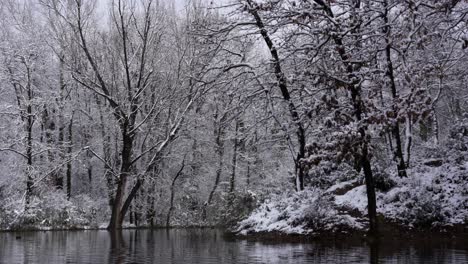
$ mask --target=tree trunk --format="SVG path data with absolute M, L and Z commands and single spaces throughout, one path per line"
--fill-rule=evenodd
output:
M 60 94 L 59 117 L 58 124 L 59 122 L 58 133 L 58 146 L 60 147 L 59 151 L 60 159 L 61 163 L 65 158 L 65 134 L 64 136 L 65 130 L 64 110 L 65 102 L 65 90 L 66 86 L 65 84 L 63 67 L 64 65 L 63 56 L 59 56 L 59 84 Z M 57 189 L 63 189 L 64 183 L 63 171 L 61 169 L 57 172 L 56 185 Z
M 377 234 L 378 230 L 377 218 L 376 207 L 376 202 L 375 185 L 370 161 L 368 157 L 368 148 L 366 143 L 363 148 L 362 160 L 362 164 L 364 172 L 365 179 L 366 189 L 368 204 L 369 226 L 369 232 L 372 234 Z
M 129 212 L 130 210 L 129 215 L 129 220 L 130 224 L 133 224 L 134 223 L 134 219 L 133 216 L 134 210 L 132 205 L 130 205 Z
M 72 130 L 73 124 L 73 115 L 69 122 L 68 129 L 68 151 L 67 149 L 68 157 L 66 174 L 67 192 L 67 199 L 69 200 L 71 196 L 71 188 L 72 164 L 71 157 L 73 149 L 73 133 L 72 135 L 73 129 Z
M 143 180 L 141 179 L 137 179 L 135 184 L 131 190 L 128 196 L 125 200 L 121 209 L 119 221 L 119 228 L 121 228 L 126 214 L 132 202 L 136 196 L 139 190 L 143 183 Z
M 173 179 L 171 185 L 170 202 L 170 206 L 167 214 L 166 221 L 166 227 L 170 227 L 170 221 L 171 215 L 174 209 L 174 204 L 175 188 L 175 184 L 177 180 L 182 174 L 185 164 L 185 158 L 184 156 L 181 167 Z
M 58 139 L 58 146 L 60 147 L 59 152 L 60 158 L 60 162 L 62 162 L 65 158 L 65 141 L 64 143 L 65 135 L 64 137 L 65 123 L 64 118 L 62 114 L 60 114 L 59 117 Z M 57 189 L 58 189 L 62 190 L 64 185 L 64 178 L 62 173 L 63 173 L 62 169 L 61 169 L 57 171 L 56 184 Z M 61 110 L 63 114 L 63 109 L 61 109 Z
M 218 160 L 218 164 L 216 172 L 215 181 L 211 191 L 210 192 L 207 200 L 204 205 L 203 210 L 203 219 L 206 220 L 207 214 L 206 216 L 206 211 L 207 207 L 211 204 L 214 194 L 219 184 L 222 171 L 222 170 L 224 166 L 224 129 L 222 126 L 222 122 L 217 122 L 215 131 L 216 139 L 215 138 L 216 147 L 215 151 L 217 155 Z M 217 120 L 218 116 L 218 110 L 217 108 L 215 115 L 215 120 Z
M 27 112 L 28 116 L 27 123 L 27 142 L 26 149 L 27 163 L 27 167 L 26 194 L 25 198 L 26 202 L 26 207 L 30 204 L 30 200 L 32 195 L 33 189 L 33 181 L 32 172 L 33 158 L 32 153 L 33 149 L 32 140 L 32 131 L 34 120 L 33 121 L 32 108 L 31 103 L 29 103 L 27 107 Z
M 412 123 L 411 118 L 409 114 L 407 114 L 405 121 L 406 121 L 405 128 L 406 141 L 405 142 L 406 160 L 406 165 L 408 168 L 409 164 L 411 155 L 412 137 Z
M 432 118 L 433 124 L 432 123 L 433 127 L 434 139 L 434 144 L 437 145 L 439 144 L 439 121 L 438 123 L 437 112 L 436 114 L 435 109 L 432 110 L 433 120 Z
M 250 163 L 248 163 L 247 166 L 247 172 L 246 181 L 247 189 L 250 185 Z
M 395 115 L 398 111 L 395 104 L 397 103 L 398 95 L 397 93 L 395 79 L 393 65 L 391 57 L 390 27 L 388 17 L 388 4 L 387 0 L 383 2 L 384 6 L 384 34 L 386 35 L 385 40 L 386 47 L 385 48 L 385 52 L 387 64 L 387 68 L 386 73 L 387 77 L 390 82 L 390 85 L 393 102 L 392 103 L 392 108 Z M 395 140 L 394 159 L 396 160 L 397 164 L 398 175 L 401 177 L 407 177 L 406 167 L 403 154 L 400 133 L 400 128 L 399 124 L 398 117 L 395 117 L 395 123 L 392 127 L 391 131 L 393 136 Z
M 45 141 L 48 147 L 47 153 L 48 161 L 51 167 L 55 162 L 55 152 L 49 149 L 55 147 L 55 144 L 60 142 L 53 142 L 55 141 L 53 136 L 56 129 L 56 125 L 53 114 L 56 110 L 52 108 L 52 110 L 48 109 L 46 105 L 44 105 L 44 109 L 42 117 L 42 122 L 44 123 L 45 131 Z M 63 189 L 63 178 L 60 174 L 60 169 L 56 169 L 52 171 L 50 179 L 55 188 L 59 189 Z
M 119 177 L 117 184 L 117 188 L 113 202 L 111 210 L 112 210 L 110 222 L 107 228 L 109 230 L 114 230 L 121 229 L 123 221 L 126 211 L 122 206 L 124 205 L 124 196 L 128 178 L 131 172 L 131 159 L 132 155 L 133 143 L 134 138 L 127 133 L 128 128 L 124 127 L 122 135 L 123 136 L 122 140 L 123 144 L 121 155 L 121 167 Z M 141 184 L 138 180 L 136 185 Z
M 232 171 L 230 179 L 230 185 L 229 192 L 234 192 L 235 188 L 235 179 L 236 175 L 238 147 L 239 142 L 238 138 L 239 122 L 236 118 L 235 126 L 235 130 L 233 142 L 233 148 L 232 167 Z
M 304 180 L 305 172 L 303 166 L 300 165 L 301 161 L 305 156 L 305 144 L 306 146 L 305 130 L 300 117 L 296 106 L 292 100 L 288 89 L 287 82 L 281 64 L 277 49 L 272 41 L 256 8 L 255 4 L 253 4 L 251 0 L 246 0 L 249 5 L 249 11 L 253 17 L 264 41 L 268 47 L 271 56 L 273 60 L 275 75 L 283 98 L 288 104 L 288 108 L 293 122 L 296 127 L 296 133 L 298 145 L 298 151 L 294 161 L 295 161 L 296 182 L 296 189 L 299 191 L 304 189 Z
M 360 162 L 363 169 L 366 183 L 366 188 L 368 203 L 369 229 L 369 235 L 376 235 L 378 232 L 378 228 L 376 208 L 376 200 L 374 180 L 368 150 L 366 130 L 365 124 L 360 124 L 362 120 L 363 108 L 362 95 L 360 83 L 358 76 L 355 75 L 353 65 L 349 61 L 350 56 L 347 53 L 342 38 L 338 35 L 333 35 L 332 38 L 336 45 L 337 51 L 348 75 L 350 80 L 354 80 L 349 85 L 348 83 L 347 88 L 351 93 L 351 101 L 353 105 L 354 115 L 359 127 L 358 131 L 360 135 L 361 147 L 362 152 L 359 157 Z M 323 1 L 316 0 L 314 1 L 323 8 L 326 14 L 332 18 L 334 18 L 333 10 Z M 355 8 L 359 8 L 360 1 L 357 0 Z
M 28 100 L 27 105 L 27 123 L 26 127 L 27 133 L 27 143 L 26 147 L 27 165 L 26 195 L 25 198 L 26 208 L 28 208 L 33 191 L 33 174 L 32 176 L 33 167 L 32 169 L 33 163 L 33 132 L 34 116 L 32 112 L 32 104 L 33 94 L 30 77 L 29 68 L 27 68 L 27 76 L 28 80 L 27 91 Z

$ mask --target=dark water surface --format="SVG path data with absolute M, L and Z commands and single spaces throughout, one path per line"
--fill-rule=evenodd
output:
M 170 263 L 178 264 L 203 263 L 229 264 L 234 263 L 378 263 L 468 263 L 468 248 L 467 239 L 456 240 L 431 237 L 416 240 L 382 241 L 379 245 L 371 246 L 359 240 L 349 241 L 345 240 L 324 242 L 292 243 L 256 242 L 237 239 L 225 236 L 222 231 L 209 229 L 175 229 L 169 230 L 159 229 L 157 230 L 123 230 L 120 235 L 112 235 L 106 231 L 56 231 L 40 232 L 0 233 L 0 263 L 14 264 L 19 263 L 44 263 L 48 264 L 67 263 Z

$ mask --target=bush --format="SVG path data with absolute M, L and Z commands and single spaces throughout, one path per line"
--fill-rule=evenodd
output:
M 34 197 L 26 209 L 24 203 L 21 199 L 13 199 L 7 202 L 5 208 L 2 212 L 0 224 L 2 228 L 9 229 L 57 229 L 82 228 L 88 226 L 97 226 L 97 212 L 99 212 L 98 204 L 89 197 L 84 195 L 76 197 L 70 201 L 68 201 L 65 194 L 60 191 L 51 192 L 44 196 L 38 197 Z
M 216 196 L 213 202 L 210 206 L 208 214 L 212 220 L 214 224 L 221 226 L 234 226 L 238 222 L 246 217 L 253 211 L 257 204 L 257 198 L 256 194 L 250 191 L 236 191 L 234 192 L 223 192 Z
M 381 171 L 378 170 L 374 172 L 374 180 L 375 188 L 383 192 L 386 192 L 390 190 L 396 186 L 396 182 L 390 177 L 390 175 L 382 171 Z
M 286 192 L 278 195 L 274 195 L 262 203 L 245 219 L 240 222 L 234 231 L 244 234 L 255 232 L 278 232 L 290 234 L 306 234 L 315 233 L 323 231 L 335 231 L 338 229 L 360 229 L 364 227 L 354 219 L 348 215 L 341 215 L 335 208 L 330 195 L 325 193 L 319 189 L 308 189 L 298 192 Z
M 444 222 L 444 217 L 441 212 L 442 206 L 441 202 L 438 200 L 433 198 L 432 194 L 419 189 L 415 192 L 409 192 L 404 195 L 402 194 L 404 201 L 401 201 L 403 207 L 400 216 L 409 224 L 414 227 L 419 228 L 429 228 Z

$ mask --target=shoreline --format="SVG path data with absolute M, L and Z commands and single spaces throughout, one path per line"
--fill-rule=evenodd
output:
M 376 240 L 391 240 L 404 238 L 409 239 L 431 238 L 435 237 L 439 239 L 448 239 L 459 238 L 468 240 L 468 224 L 423 229 L 411 228 L 393 223 L 383 223 L 377 236 L 371 236 L 364 230 L 343 230 L 334 232 L 332 231 L 321 231 L 314 233 L 305 234 L 285 233 L 277 231 L 263 232 L 253 232 L 245 234 L 241 234 L 227 227 L 217 226 L 173 226 L 169 227 L 161 226 L 125 226 L 119 231 L 132 230 L 160 230 L 183 229 L 218 229 L 223 230 L 224 236 L 229 239 L 238 239 L 250 241 L 267 242 L 282 242 L 286 243 L 293 242 L 308 242 L 346 240 L 358 240 L 370 242 Z M 6 230 L 0 230 L 0 233 L 46 232 L 77 231 L 109 231 L 104 227 L 72 227 L 50 228 L 25 228 Z
M 351 230 L 339 232 L 320 232 L 309 234 L 288 234 L 276 231 L 268 232 L 262 232 L 243 234 L 233 232 L 229 232 L 225 235 L 229 238 L 244 240 L 253 242 L 284 243 L 333 242 L 348 241 L 374 243 L 388 242 L 405 240 L 406 241 L 430 241 L 434 238 L 434 242 L 445 240 L 449 241 L 453 240 L 466 242 L 468 248 L 468 223 L 448 229 L 412 229 L 401 227 L 397 229 L 388 229 L 382 230 L 375 236 L 369 235 L 366 231 L 360 230 Z

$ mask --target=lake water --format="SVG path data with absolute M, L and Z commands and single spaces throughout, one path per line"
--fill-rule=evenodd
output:
M 458 240 L 429 237 L 415 241 L 406 240 L 398 241 L 384 241 L 371 247 L 360 240 L 348 241 L 342 240 L 336 241 L 301 243 L 289 243 L 259 242 L 236 239 L 224 235 L 222 231 L 210 229 L 157 229 L 155 230 L 123 230 L 120 234 L 112 235 L 106 231 L 54 231 L 42 232 L 0 233 L 0 263 L 14 264 L 19 263 L 44 263 L 48 264 L 67 263 L 170 263 L 178 264 L 203 263 L 229 264 L 236 263 L 375 263 L 468 263 L 468 248 L 467 239 Z

